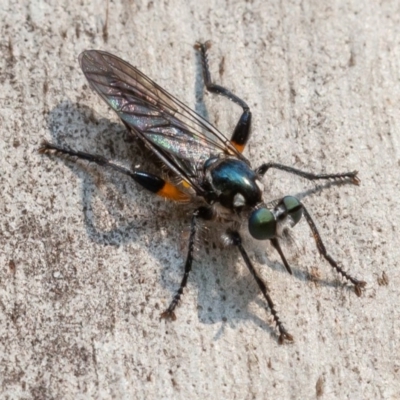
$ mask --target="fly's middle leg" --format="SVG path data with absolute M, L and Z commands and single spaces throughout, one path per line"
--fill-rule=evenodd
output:
M 195 240 L 196 234 L 198 230 L 198 219 L 210 220 L 214 217 L 212 209 L 205 207 L 200 207 L 192 213 L 190 235 L 189 240 L 188 251 L 185 264 L 184 273 L 180 286 L 173 298 L 168 308 L 161 314 L 161 318 L 167 319 L 176 320 L 176 316 L 174 311 L 180 300 L 183 293 L 183 291 L 187 284 L 188 279 L 192 266 L 194 249 L 195 245 Z
M 316 174 L 304 171 L 288 166 L 278 163 L 270 162 L 263 164 L 255 170 L 256 173 L 262 176 L 270 169 L 276 169 L 280 170 L 296 175 L 300 176 L 311 181 L 316 180 L 338 180 L 349 181 L 355 185 L 359 185 L 361 180 L 357 177 L 358 171 L 354 171 L 342 173 L 330 174 Z

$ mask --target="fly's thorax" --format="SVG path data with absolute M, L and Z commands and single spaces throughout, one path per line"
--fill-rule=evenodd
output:
M 216 200 L 223 206 L 229 209 L 240 209 L 244 207 L 253 207 L 261 201 L 262 197 L 262 185 L 258 180 L 258 176 L 250 167 L 247 163 L 234 157 L 221 156 L 219 157 L 213 157 L 207 160 L 204 164 L 204 173 L 205 185 L 216 195 Z

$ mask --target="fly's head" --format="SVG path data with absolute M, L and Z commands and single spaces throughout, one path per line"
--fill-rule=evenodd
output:
M 273 239 L 282 236 L 283 231 L 288 225 L 292 227 L 296 225 L 302 217 L 303 209 L 301 202 L 296 198 L 292 196 L 284 196 L 274 208 L 270 209 L 266 207 L 261 207 L 253 210 L 250 214 L 248 222 L 248 229 L 253 238 L 260 240 L 264 240 Z

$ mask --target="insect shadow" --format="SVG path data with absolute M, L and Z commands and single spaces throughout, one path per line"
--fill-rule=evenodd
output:
M 127 178 L 85 161 L 77 163 L 74 159 L 58 158 L 53 161 L 63 163 L 81 180 L 81 190 L 82 208 L 87 235 L 92 242 L 107 246 L 119 246 L 134 242 L 147 231 L 159 231 L 160 227 L 168 227 L 168 232 L 158 245 L 146 248 L 152 259 L 156 259 L 165 271 L 160 271 L 160 281 L 172 294 L 179 280 L 186 248 L 178 248 L 182 232 L 174 234 L 172 232 L 183 231 L 189 226 L 190 214 L 194 205 L 168 202 L 152 195 Z M 235 318 L 246 319 L 251 318 L 251 313 L 242 311 L 259 295 L 255 286 L 253 292 L 247 296 L 250 277 L 246 275 L 240 275 L 234 266 L 238 264 L 237 250 L 221 249 L 219 237 L 222 232 L 203 234 L 198 240 L 206 240 L 196 250 L 195 257 L 196 261 L 190 281 L 191 286 L 196 285 L 198 289 L 198 316 L 201 322 L 211 324 L 232 319 L 229 310 L 235 309 Z M 92 109 L 83 105 L 63 101 L 49 113 L 48 124 L 53 143 L 69 148 L 77 148 L 79 142 L 79 150 L 90 149 L 93 153 L 100 154 L 122 164 L 143 164 L 148 169 L 159 170 L 141 144 L 127 133 L 123 125 L 113 122 L 106 118 L 98 119 Z M 101 217 L 96 210 L 95 199 L 99 197 L 110 218 L 120 222 L 118 226 L 109 230 L 100 229 L 98 221 Z M 122 201 L 129 202 L 144 212 L 137 212 L 130 220 L 116 204 Z M 176 249 L 180 253 L 178 263 L 173 259 L 166 263 L 164 255 L 160 248 Z M 261 318 L 256 318 L 273 335 L 274 328 L 263 322 Z M 101 189 L 112 185 L 114 195 L 105 192 Z M 132 261 L 132 268 L 140 268 L 140 262 Z M 176 264 L 174 274 L 170 274 L 171 263 Z M 175 275 L 173 283 L 169 280 L 169 275 Z M 154 213 L 149 212 L 152 208 L 156 209 Z M 157 216 L 151 219 L 151 213 Z
M 83 161 L 77 162 L 74 157 L 57 158 L 58 162 L 63 161 L 82 181 L 81 193 L 85 223 L 88 236 L 97 244 L 117 246 L 133 241 L 135 237 L 140 235 L 139 231 L 154 223 L 156 227 L 163 217 L 150 219 L 145 207 L 142 208 L 143 213 L 135 213 L 134 221 L 125 223 L 107 232 L 97 228 L 99 217 L 96 213 L 93 203 L 95 196 L 99 197 L 110 217 L 115 221 L 126 221 L 123 210 L 124 206 L 121 202 L 123 197 L 133 196 L 130 200 L 131 204 L 135 204 L 135 194 L 151 197 L 146 191 L 127 178 L 121 177 L 118 173 L 99 167 L 94 163 Z M 54 142 L 69 148 L 75 148 L 79 146 L 82 151 L 88 148 L 95 153 L 108 157 L 120 163 L 137 165 L 139 163 L 151 166 L 145 149 L 129 134 L 121 124 L 113 122 L 106 118 L 98 119 L 92 109 L 88 107 L 68 102 L 62 102 L 50 112 L 48 122 L 49 128 Z M 174 213 L 173 207 L 165 207 L 165 202 L 156 198 L 154 204 L 160 203 L 165 219 L 169 217 L 168 212 Z M 106 189 L 110 185 L 117 196 Z
M 165 256 L 159 247 L 177 249 L 181 233 L 169 234 L 189 226 L 190 212 L 194 206 L 166 202 L 152 195 L 127 178 L 87 162 L 78 163 L 67 158 L 58 158 L 57 162 L 63 161 L 81 180 L 81 188 L 82 208 L 87 234 L 91 241 L 106 246 L 119 246 L 133 242 L 146 231 L 159 231 L 160 227 L 167 227 L 168 231 L 161 244 L 147 247 L 152 259 L 157 259 L 165 271 L 160 271 L 160 281 L 172 294 L 179 280 L 186 248 L 180 249 L 179 261 L 165 262 Z M 190 280 L 191 286 L 196 285 L 198 290 L 198 318 L 204 324 L 214 324 L 220 322 L 232 324 L 239 320 L 251 320 L 273 336 L 276 330 L 271 323 L 251 311 L 251 303 L 256 302 L 261 308 L 265 307 L 250 273 L 241 274 L 239 256 L 236 248 L 219 249 L 221 231 L 201 235 L 200 240 L 205 240 L 196 252 L 194 267 Z M 144 164 L 147 170 L 159 170 L 156 159 L 131 135 L 127 133 L 123 125 L 113 122 L 106 118 L 98 119 L 92 109 L 86 106 L 69 102 L 62 102 L 49 113 L 48 124 L 53 143 L 77 149 L 77 143 L 94 153 L 103 155 L 122 164 Z M 117 227 L 106 231 L 98 227 L 99 216 L 94 205 L 95 197 L 99 197 L 111 219 L 120 223 Z M 343 184 L 339 181 L 329 181 L 303 192 L 295 194 L 300 200 L 330 187 Z M 264 261 L 267 267 L 278 272 L 286 273 L 282 264 L 271 260 L 267 255 L 273 248 L 268 244 L 264 249 Z M 121 202 L 135 204 L 144 212 L 135 213 L 131 221 L 125 214 Z M 310 280 L 306 271 L 293 267 L 294 278 L 304 281 Z M 113 193 L 104 193 L 95 183 L 105 179 L 107 184 L 113 186 Z M 317 279 L 318 284 L 325 286 L 337 286 L 337 282 L 327 279 Z M 171 263 L 177 264 L 174 282 L 169 281 Z M 201 114 L 206 108 L 204 103 L 196 106 L 196 110 Z M 142 267 L 137 261 L 132 261 L 132 268 Z M 151 219 L 150 208 L 154 208 L 156 217 Z M 202 96 L 196 96 L 199 103 L 203 102 Z M 196 91 L 202 87 L 196 83 Z M 182 306 L 181 314 L 185 312 Z

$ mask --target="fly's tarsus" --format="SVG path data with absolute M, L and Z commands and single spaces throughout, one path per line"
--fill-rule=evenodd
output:
M 160 318 L 163 319 L 174 321 L 177 319 L 175 312 L 168 309 L 167 310 L 162 313 L 161 312 Z M 174 307 L 175 309 L 175 304 Z

